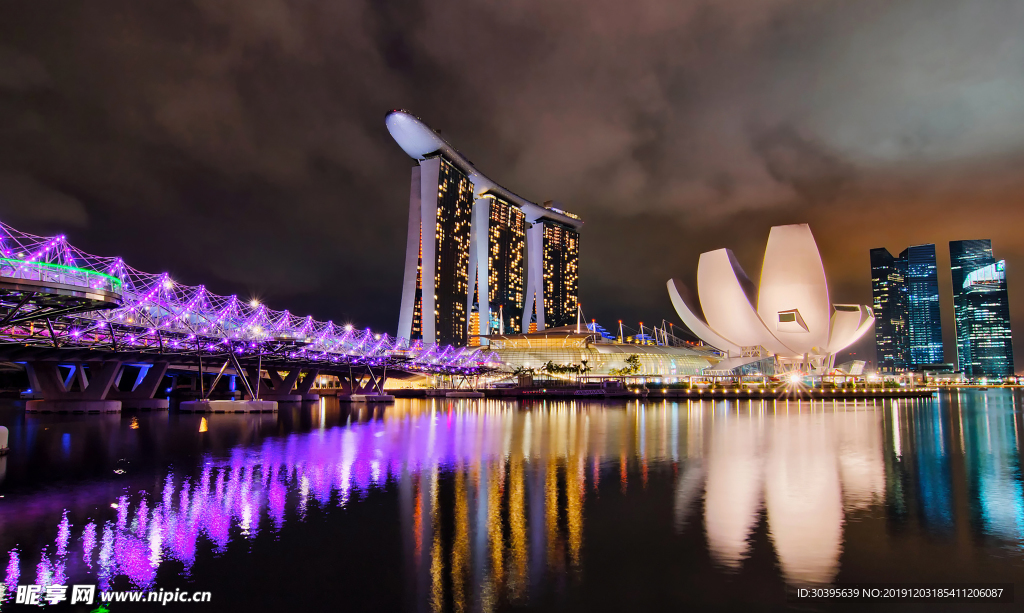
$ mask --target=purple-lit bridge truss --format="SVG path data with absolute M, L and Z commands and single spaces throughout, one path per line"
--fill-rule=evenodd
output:
M 258 361 L 264 368 L 315 369 L 320 373 L 350 372 L 353 367 L 373 375 L 373 369 L 395 369 L 406 372 L 470 375 L 490 370 L 499 360 L 496 354 L 475 348 L 429 345 L 363 329 L 293 315 L 288 311 L 275 311 L 258 302 L 210 293 L 204 286 L 183 286 L 166 274 L 141 273 L 119 258 L 91 256 L 69 244 L 64 236 L 42 237 L 24 233 L 0 222 L 0 359 L 12 361 L 118 359 L 124 362 L 167 362 L 171 364 L 195 364 L 206 358 L 208 366 L 227 360 L 240 368 L 252 368 Z

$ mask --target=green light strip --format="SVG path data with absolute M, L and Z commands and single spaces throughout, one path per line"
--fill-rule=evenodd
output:
M 108 274 L 71 266 L 40 262 L 34 262 L 26 260 L 19 260 L 0 257 L 0 262 L 8 262 L 13 264 L 44 267 L 91 275 L 95 275 L 109 280 L 112 284 L 116 291 L 121 292 L 122 281 L 118 278 Z

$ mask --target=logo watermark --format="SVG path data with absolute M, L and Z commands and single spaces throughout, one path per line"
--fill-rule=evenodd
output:
M 33 605 L 38 606 L 44 604 L 55 605 L 66 602 L 71 605 L 82 604 L 86 605 L 101 604 L 100 610 L 108 610 L 103 604 L 122 602 L 159 604 L 164 606 L 170 603 L 203 603 L 212 601 L 212 594 L 208 591 L 190 591 L 179 588 L 172 591 L 163 589 L 140 591 L 98 591 L 96 585 L 47 585 L 30 584 L 17 586 L 13 604 Z M 5 586 L 0 584 L 0 603 L 5 599 Z

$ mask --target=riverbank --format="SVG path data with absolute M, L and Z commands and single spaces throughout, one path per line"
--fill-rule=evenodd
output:
M 684 399 L 794 399 L 817 400 L 920 398 L 931 398 L 938 390 L 933 388 L 831 389 L 807 388 L 757 389 L 715 389 L 627 388 L 615 389 L 583 387 L 556 387 L 548 388 L 527 387 L 487 388 L 478 390 L 487 398 L 634 398 L 638 397 Z M 446 395 L 440 392 L 452 392 L 457 390 L 401 389 L 388 392 L 398 398 L 420 398 Z

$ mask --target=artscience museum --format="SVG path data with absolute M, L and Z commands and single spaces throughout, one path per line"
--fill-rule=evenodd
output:
M 831 372 L 835 366 L 835 355 L 853 343 L 873 326 L 874 316 L 870 307 L 858 304 L 835 304 L 831 302 L 823 265 L 815 240 L 807 223 L 772 227 L 765 252 L 759 284 L 756 288 L 728 248 L 702 253 L 698 261 L 696 294 L 674 278 L 668 281 L 668 290 L 674 307 L 684 324 L 705 343 L 723 351 L 728 356 L 713 368 L 717 372 L 742 372 L 745 366 L 757 365 L 759 369 L 769 360 L 776 370 L 821 374 Z

